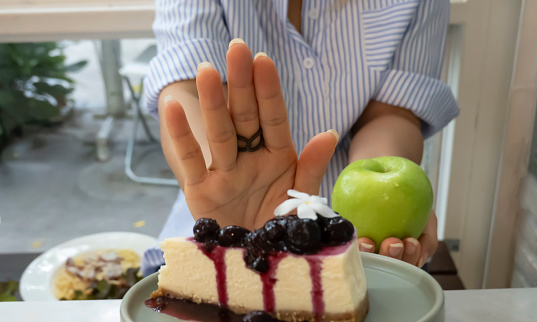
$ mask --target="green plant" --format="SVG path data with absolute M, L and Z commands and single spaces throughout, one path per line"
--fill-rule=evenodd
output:
M 16 301 L 16 297 L 15 295 L 19 287 L 19 283 L 14 281 L 9 280 L 11 281 L 4 282 L 0 282 L 0 302 L 15 301 Z
M 22 136 L 24 124 L 33 124 L 46 125 L 61 115 L 61 110 L 68 104 L 68 96 L 73 90 L 73 80 L 67 77 L 67 73 L 77 71 L 86 65 L 87 61 L 82 61 L 69 65 L 65 64 L 65 57 L 62 52 L 62 46 L 54 42 L 44 43 L 0 44 L 0 152 L 17 136 Z

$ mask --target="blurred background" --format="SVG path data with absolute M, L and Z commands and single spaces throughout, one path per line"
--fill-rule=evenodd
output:
M 152 0 L 25 0 L 0 0 L 0 256 L 10 254 L 29 260 L 60 243 L 87 234 L 110 231 L 130 231 L 157 236 L 170 210 L 179 189 L 163 157 L 159 142 L 159 124 L 144 110 L 142 80 L 157 49 L 151 28 L 154 16 Z M 537 0 L 451 0 L 451 15 L 443 77 L 452 89 L 461 106 L 461 115 L 440 133 L 427 140 L 422 166 L 427 172 L 435 190 L 435 207 L 439 220 L 439 237 L 443 242 L 432 268 L 454 288 L 471 288 L 537 287 L 537 133 L 534 129 L 537 94 L 537 41 L 532 33 L 537 27 Z M 0 261 L 0 269 L 8 263 Z

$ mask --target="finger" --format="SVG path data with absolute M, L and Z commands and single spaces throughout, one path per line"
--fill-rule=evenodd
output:
M 212 161 L 211 168 L 226 170 L 233 169 L 236 163 L 237 147 L 236 132 L 229 113 L 224 95 L 220 76 L 210 63 L 205 62 L 198 65 L 198 73 L 196 81 L 201 109 L 205 123 L 207 138 L 212 157 Z
M 402 260 L 412 265 L 417 265 L 420 257 L 421 251 L 421 246 L 419 242 L 414 238 L 408 237 L 403 240 L 404 248 L 404 250 L 402 258 Z
M 427 224 L 422 234 L 419 239 L 421 245 L 420 258 L 418 263 L 418 267 L 422 267 L 431 256 L 435 253 L 438 246 L 437 229 L 437 221 L 436 214 L 432 210 L 427 223 Z
M 290 148 L 294 148 L 288 121 L 286 107 L 276 67 L 270 58 L 263 53 L 257 53 L 253 63 L 254 75 L 254 86 L 259 109 L 259 116 L 266 147 L 269 151 Z
M 375 246 L 373 241 L 368 238 L 364 237 L 360 237 L 362 238 L 358 238 L 358 242 L 360 251 L 370 253 L 374 253 L 375 251 Z
M 251 51 L 241 38 L 235 38 L 230 42 L 227 54 L 228 90 L 228 102 L 231 115 L 237 134 L 247 138 L 251 137 L 259 130 L 259 116 L 253 81 L 253 61 Z M 253 142 L 254 147 L 258 142 Z
M 379 254 L 382 255 L 393 258 L 398 259 L 402 259 L 403 254 L 404 250 L 404 246 L 403 242 L 399 239 L 394 237 L 389 237 L 384 240 L 381 244 Z
M 174 148 L 179 163 L 182 169 L 183 169 L 185 184 L 196 184 L 203 181 L 207 173 L 207 170 L 202 151 L 192 132 L 186 117 L 183 107 L 175 100 L 170 95 L 165 98 L 167 101 L 165 108 L 165 119 L 167 130 Z
M 328 131 L 317 135 L 312 139 L 310 140 L 302 152 L 298 163 L 295 178 L 295 184 L 293 189 L 307 193 L 311 195 L 318 195 L 321 182 L 334 152 L 339 138 L 339 136 L 335 130 L 330 130 Z

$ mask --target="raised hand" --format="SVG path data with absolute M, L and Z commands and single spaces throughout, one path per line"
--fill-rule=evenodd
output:
M 253 60 L 249 49 L 241 39 L 231 41 L 227 55 L 228 91 L 228 102 L 225 98 L 219 73 L 207 62 L 199 64 L 196 83 L 212 160 L 211 165 L 206 165 L 201 149 L 193 134 L 182 105 L 168 96 L 164 116 L 167 129 L 181 173 L 182 186 L 188 206 L 195 219 L 206 217 L 215 219 L 222 225 L 239 225 L 250 229 L 259 227 L 272 217 L 274 209 L 287 198 L 287 189 L 294 189 L 311 194 L 318 194 L 320 185 L 338 140 L 337 132 L 332 130 L 317 135 L 306 146 L 298 159 L 291 137 L 285 104 L 276 67 L 270 58 L 259 52 Z M 261 127 L 264 140 L 263 146 L 255 152 L 237 152 L 244 143 L 237 141 L 237 134 L 248 139 L 253 136 Z M 251 145 L 259 144 L 258 138 Z

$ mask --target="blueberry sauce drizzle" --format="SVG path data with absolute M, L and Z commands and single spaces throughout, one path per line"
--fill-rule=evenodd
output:
M 323 291 L 321 275 L 322 269 L 322 259 L 317 257 L 311 257 L 307 256 L 306 259 L 310 267 L 310 278 L 312 283 L 312 287 L 311 294 L 313 311 L 315 315 L 315 321 L 321 321 L 322 317 L 324 313 L 325 305 L 323 297 Z
M 262 290 L 263 294 L 264 311 L 271 313 L 275 313 L 275 303 L 274 286 L 277 280 L 276 277 L 276 273 L 279 262 L 287 256 L 287 254 L 280 252 L 272 255 L 268 256 L 270 266 L 268 271 L 264 273 L 260 274 L 261 279 L 263 286 Z
M 211 252 L 207 252 L 203 244 L 197 243 L 198 249 L 202 250 L 205 255 L 213 261 L 215 267 L 216 273 L 216 281 L 218 298 L 221 307 L 226 308 L 228 307 L 227 280 L 226 275 L 226 270 L 225 255 L 227 248 L 223 247 L 216 246 Z

